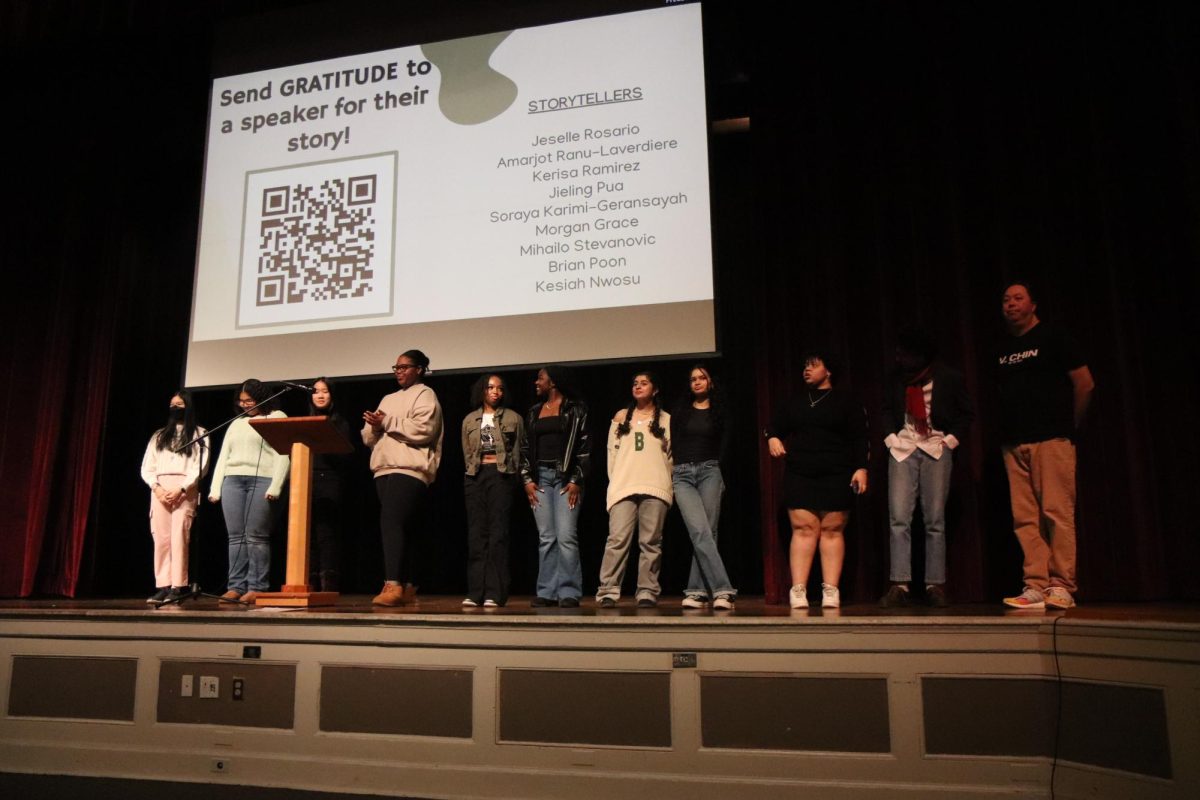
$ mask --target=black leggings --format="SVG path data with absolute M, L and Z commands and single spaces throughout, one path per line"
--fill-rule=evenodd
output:
M 401 582 L 405 579 L 411 579 L 411 568 L 404 561 L 406 533 L 413 525 L 427 491 L 427 486 L 420 480 L 408 475 L 395 473 L 377 477 L 375 483 L 380 504 L 380 523 L 384 562 L 385 580 Z

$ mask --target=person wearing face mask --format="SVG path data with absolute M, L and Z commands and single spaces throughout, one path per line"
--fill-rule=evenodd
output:
M 150 527 L 154 545 L 153 556 L 156 591 L 146 602 L 156 604 L 178 598 L 189 584 L 188 555 L 191 529 L 198 505 L 198 484 L 209 468 L 206 439 L 184 447 L 206 433 L 204 428 L 196 424 L 190 392 L 181 389 L 170 398 L 168 422 L 150 437 L 141 465 L 141 478 L 151 489 L 150 512 Z
M 511 509 L 519 475 L 520 455 L 525 435 L 524 422 L 520 414 L 504 407 L 505 383 L 499 374 L 483 374 L 471 389 L 470 403 L 473 410 L 463 420 L 461 435 L 465 466 L 464 491 L 468 525 L 468 593 L 462 604 L 466 607 L 503 607 L 507 601 L 509 585 L 508 553 Z

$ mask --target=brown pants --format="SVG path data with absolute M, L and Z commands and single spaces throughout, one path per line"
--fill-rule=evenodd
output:
M 1068 439 L 1058 438 L 1045 441 L 1002 448 L 1009 483 L 1014 530 L 1024 554 L 1024 584 L 1043 593 L 1049 586 L 1059 586 L 1074 595 L 1077 588 L 1076 579 L 1075 475 L 1076 465 L 1075 447 Z

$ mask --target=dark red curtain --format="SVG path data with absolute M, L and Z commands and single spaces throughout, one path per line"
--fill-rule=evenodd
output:
M 1200 235 L 1200 141 L 1195 12 L 1176 5 L 1105 3 L 1056 4 L 867 3 L 822 10 L 799 5 L 799 20 L 779 34 L 764 26 L 753 75 L 756 103 L 752 121 L 764 259 L 748 299 L 756 316 L 761 347 L 755 354 L 760 423 L 783 397 L 802 388 L 800 356 L 813 342 L 832 347 L 844 359 L 843 384 L 876 412 L 897 329 L 913 322 L 935 331 L 947 361 L 965 370 L 981 419 L 956 465 L 949 531 L 950 586 L 957 600 L 990 600 L 1020 588 L 1020 555 L 1012 538 L 1005 483 L 994 433 L 993 366 L 1000 330 L 999 297 L 1006 282 L 1022 276 L 1036 283 L 1042 318 L 1067 325 L 1082 341 L 1099 388 L 1079 446 L 1079 569 L 1082 599 L 1200 598 L 1196 580 L 1197 448 L 1196 291 Z M 846 579 L 855 600 L 867 600 L 882 589 L 887 573 L 886 455 L 875 428 L 871 494 L 860 503 L 849 533 Z M 784 524 L 770 479 L 762 497 L 767 597 L 781 600 L 788 584 L 777 535 Z M 763 476 L 777 475 L 762 446 L 759 461 Z
M 28 249 L 11 267 L 23 278 L 8 290 L 22 301 L 10 304 L 0 368 L 7 377 L 6 401 L 0 414 L 4 442 L 0 452 L 0 517 L 5 523 L 0 542 L 0 596 L 47 594 L 74 596 L 78 583 L 106 419 L 115 311 L 114 285 L 97 260 L 104 258 L 102 246 L 17 212 L 26 224 L 24 242 Z M 69 200 L 56 208 L 60 213 L 70 206 Z

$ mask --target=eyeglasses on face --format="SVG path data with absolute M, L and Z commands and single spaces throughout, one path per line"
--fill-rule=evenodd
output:
M 419 369 L 419 365 L 413 364 L 396 364 L 391 367 L 391 371 L 394 373 L 400 373 L 406 371 L 406 370 Z

